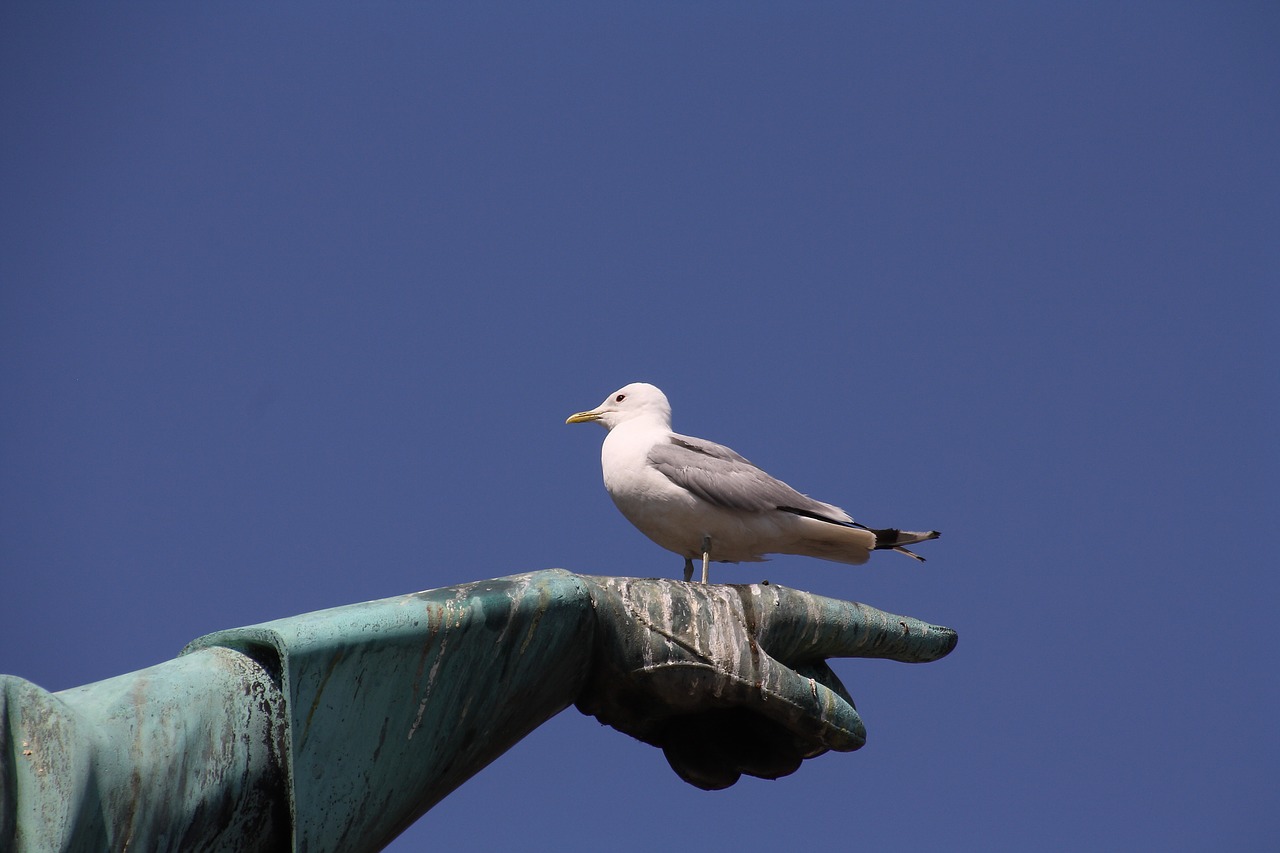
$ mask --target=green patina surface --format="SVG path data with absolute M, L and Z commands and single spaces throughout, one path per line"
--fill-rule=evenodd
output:
M 263 847 L 287 845 L 289 834 L 282 757 L 285 712 L 270 674 L 248 657 L 228 649 L 212 648 L 147 669 L 53 695 L 16 677 L 0 678 L 0 739 L 8 748 L 0 783 L 6 821 L 0 828 L 0 850 L 237 850 L 245 838 L 262 839 Z
M 341 607 L 201 637 L 177 658 L 148 669 L 55 694 L 15 677 L 0 677 L 0 739 L 8 748 L 0 781 L 0 850 L 279 850 L 378 850 L 434 804 L 537 726 L 572 703 L 585 672 L 591 644 L 591 605 L 579 578 L 553 570 Z
M 547 571 L 358 604 L 206 636 L 189 645 L 188 652 L 215 646 L 234 648 L 263 659 L 281 672 L 291 731 L 292 802 L 298 850 L 378 850 L 439 800 L 551 716 L 569 706 L 584 676 L 591 643 L 590 601 L 577 577 L 565 571 Z
M 743 775 L 776 778 L 796 771 L 807 757 L 862 747 L 866 731 L 847 691 L 824 660 L 829 657 L 881 657 L 906 662 L 933 661 L 951 652 L 957 636 L 947 628 L 774 585 L 703 585 L 656 579 L 591 577 L 549 570 L 336 608 L 201 637 L 170 662 L 54 695 L 15 677 L 0 676 L 0 851 L 229 850 L 371 851 L 380 849 L 436 803 L 539 725 L 571 704 L 615 728 L 660 748 L 679 777 L 703 789 L 727 788 Z

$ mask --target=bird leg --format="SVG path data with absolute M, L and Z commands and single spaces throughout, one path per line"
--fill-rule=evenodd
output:
M 710 556 L 709 558 L 710 546 L 710 537 L 707 535 L 703 537 L 702 544 L 703 557 L 702 564 L 702 582 L 704 585 L 708 583 L 708 575 Z
M 684 569 L 684 582 L 690 582 L 692 579 L 694 571 L 694 565 L 691 558 L 686 558 Z

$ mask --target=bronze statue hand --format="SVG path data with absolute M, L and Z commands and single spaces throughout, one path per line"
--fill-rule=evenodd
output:
M 684 781 L 709 791 L 729 787 L 743 774 L 772 779 L 795 772 L 802 760 L 830 750 L 853 751 L 865 744 L 865 727 L 848 693 L 824 660 L 831 657 L 873 657 L 909 662 L 929 662 L 947 655 L 958 641 L 955 631 L 864 606 L 770 584 L 706 585 L 669 580 L 583 576 L 598 616 L 592 671 L 576 704 L 581 711 L 642 741 L 662 748 L 673 769 Z

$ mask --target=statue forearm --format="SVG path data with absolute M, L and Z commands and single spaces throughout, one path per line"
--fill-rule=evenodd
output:
M 246 652 L 280 673 L 289 719 L 292 788 L 297 842 L 313 849 L 379 849 L 420 815 L 542 723 L 574 702 L 585 678 L 592 647 L 594 613 L 582 581 L 568 572 L 551 570 L 357 604 L 200 638 L 190 649 L 225 646 Z
M 192 849 L 278 850 L 293 845 L 310 850 L 379 850 L 416 818 L 546 720 L 574 702 L 586 677 L 595 626 L 592 604 L 580 579 L 566 571 L 544 571 L 342 607 L 210 635 L 191 643 L 179 659 L 55 695 L 17 678 L 0 678 L 0 848 L 7 850 Z

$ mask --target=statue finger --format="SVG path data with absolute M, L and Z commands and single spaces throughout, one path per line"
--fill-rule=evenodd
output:
M 861 748 L 866 742 L 866 730 L 860 715 L 835 674 L 822 661 L 812 661 L 799 669 L 794 669 L 768 656 L 760 662 L 760 699 L 751 709 L 786 726 L 807 744 L 804 753 L 807 758 L 827 750 L 846 752 Z
M 903 662 L 928 662 L 942 658 L 954 650 L 958 637 L 954 630 L 910 617 L 891 614 L 868 605 L 829 598 L 772 584 L 739 587 L 749 593 L 759 620 L 758 635 L 762 646 L 779 661 L 794 663 L 818 658 L 843 657 L 885 658 Z

